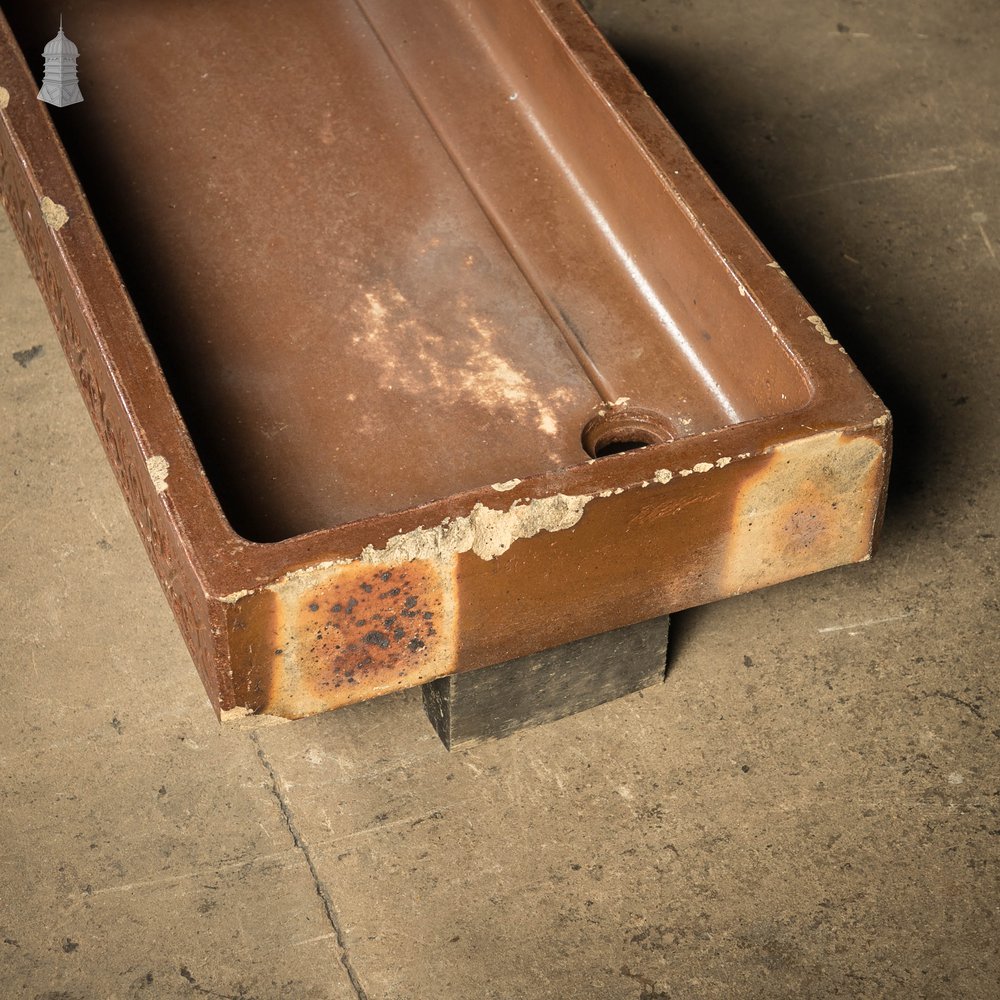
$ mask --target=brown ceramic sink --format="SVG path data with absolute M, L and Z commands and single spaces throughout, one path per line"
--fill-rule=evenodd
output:
M 76 7 L 39 0 L 6 6 L 0 41 L 0 189 L 132 511 L 217 712 L 302 716 L 869 556 L 881 514 L 889 451 L 889 415 L 842 350 L 724 199 L 578 6 L 558 0 L 304 0 L 282 4 L 93 1 Z M 40 54 L 62 11 L 79 52 L 83 104 L 53 109 L 36 100 Z

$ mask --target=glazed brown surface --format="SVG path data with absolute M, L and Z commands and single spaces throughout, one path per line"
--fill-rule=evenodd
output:
M 94 3 L 77 35 L 84 104 L 49 112 L 25 59 L 52 30 L 25 5 L 10 11 L 17 39 L 0 17 L 0 194 L 40 286 L 97 430 L 217 713 L 301 717 L 871 556 L 880 525 L 891 444 L 889 414 L 830 333 L 708 178 L 577 5 L 551 0 L 464 5 L 427 1 L 420 25 L 374 0 L 344 4 L 254 8 Z
M 587 459 L 580 436 L 600 405 L 625 398 L 662 422 L 661 441 L 801 407 L 808 398 L 806 380 L 761 315 L 732 284 L 711 283 L 711 248 L 688 219 L 533 5 L 329 3 L 262 4 L 249 13 L 241 3 L 116 3 L 104 0 L 73 14 L 87 100 L 55 120 L 223 507 L 238 532 L 257 540 L 275 540 L 433 501 L 466 490 L 576 465 Z M 49 2 L 9 10 L 28 57 L 62 7 Z

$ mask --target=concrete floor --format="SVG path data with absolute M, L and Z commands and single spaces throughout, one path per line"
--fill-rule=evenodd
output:
M 150 569 L 21 256 L 6 228 L 0 233 L 0 617 L 4 624 L 0 713 L 0 998 L 96 998 L 528 998 L 999 997 L 1000 705 L 997 698 L 998 332 L 1000 325 L 1000 6 L 990 0 L 619 2 L 595 0 L 593 13 L 727 193 L 839 337 L 896 414 L 896 462 L 882 548 L 875 560 L 675 616 L 670 679 L 662 688 L 484 748 L 448 756 L 430 729 L 414 692 L 299 723 L 244 730 L 218 728 Z

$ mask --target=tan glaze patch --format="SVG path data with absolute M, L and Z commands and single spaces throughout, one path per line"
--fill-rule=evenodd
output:
M 376 565 L 357 563 L 332 567 L 325 573 L 289 579 L 275 587 L 278 599 L 277 624 L 270 691 L 263 712 L 296 719 L 426 681 L 453 671 L 456 646 L 456 620 L 454 564 L 420 559 L 401 565 Z
M 776 447 L 768 464 L 741 487 L 736 500 L 731 538 L 722 576 L 721 591 L 740 593 L 835 566 L 867 559 L 870 552 L 874 521 L 879 505 L 878 487 L 886 453 L 879 440 L 832 431 Z
M 10 96 L 9 91 L 0 85 L 0 110 L 3 110 L 7 108 L 9 104 Z

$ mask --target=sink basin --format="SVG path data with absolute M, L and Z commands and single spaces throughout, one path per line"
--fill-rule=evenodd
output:
M 299 0 L 247 12 L 242 4 L 95 0 L 64 26 L 79 48 L 82 104 L 52 109 L 36 100 L 41 49 L 59 23 L 58 3 L 6 4 L 0 32 L 0 190 L 149 553 L 216 711 L 225 718 L 260 713 L 296 718 L 870 556 L 881 517 L 889 454 L 889 415 L 837 342 L 715 187 L 579 7 L 556 0 L 436 0 L 404 5 L 385 0 Z

